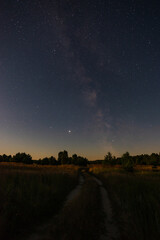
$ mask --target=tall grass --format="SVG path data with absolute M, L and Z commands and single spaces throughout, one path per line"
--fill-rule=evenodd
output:
M 102 180 L 105 186 L 108 191 L 113 204 L 113 209 L 115 214 L 115 218 L 119 225 L 121 231 L 122 239 L 135 240 L 135 239 L 148 240 L 156 240 L 160 239 L 160 182 L 160 173 L 146 172 L 148 171 L 137 172 L 134 174 L 128 174 L 121 171 L 110 171 L 106 171 L 99 169 L 100 170 L 92 169 L 95 174 Z
M 14 164 L 0 164 L 0 239 L 17 239 L 31 231 L 39 224 L 40 224 L 50 217 L 57 213 L 65 199 L 66 195 L 74 188 L 77 183 L 78 179 L 77 169 L 73 167 L 44 167 L 30 166 Z

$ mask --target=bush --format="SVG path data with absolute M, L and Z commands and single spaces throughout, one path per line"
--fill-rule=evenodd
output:
M 116 164 L 116 160 L 114 156 L 112 156 L 112 155 L 109 151 L 108 153 L 104 158 L 103 164 L 113 165 Z
M 132 158 L 129 153 L 130 152 L 125 152 L 127 153 L 123 154 L 122 159 L 122 165 L 123 169 L 129 172 L 133 172 L 134 168 L 133 169 L 134 165 L 134 162 Z

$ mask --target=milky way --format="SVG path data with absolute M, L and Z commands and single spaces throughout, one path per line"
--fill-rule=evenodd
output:
M 103 0 L 85 1 L 57 0 L 53 1 L 45 0 L 26 0 L 12 1 L 7 0 L 1 1 L 0 20 L 0 117 L 0 136 L 1 153 L 13 154 L 20 151 L 24 151 L 31 154 L 35 158 L 53 155 L 57 156 L 58 151 L 66 149 L 71 154 L 75 153 L 86 156 L 90 159 L 100 159 L 109 151 L 118 156 L 128 150 L 131 154 L 159 152 L 160 136 L 160 113 L 159 109 L 160 97 L 159 91 L 160 87 L 160 67 L 159 26 L 160 18 L 158 1 L 111 1 Z

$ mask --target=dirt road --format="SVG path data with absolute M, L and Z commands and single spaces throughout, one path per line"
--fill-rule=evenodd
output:
M 79 176 L 79 183 L 77 186 L 67 197 L 63 207 L 59 214 L 45 224 L 37 228 L 36 231 L 26 240 L 49 240 L 54 239 L 65 240 L 71 240 L 75 238 L 78 240 L 84 239 L 86 236 L 88 240 L 94 239 L 105 240 L 118 240 L 120 235 L 117 227 L 113 217 L 113 213 L 111 203 L 108 194 L 101 181 L 95 177 L 89 174 L 83 170 L 83 174 L 82 171 Z M 74 235 L 77 233 L 77 236 Z

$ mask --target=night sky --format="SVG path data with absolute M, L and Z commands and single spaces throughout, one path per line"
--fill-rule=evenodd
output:
M 160 22 L 159 1 L 119 0 L 37 0 L 0 0 L 0 154 L 14 154 L 18 152 L 25 152 L 31 154 L 34 159 L 52 155 L 56 157 L 59 151 L 67 150 L 70 156 L 75 153 L 90 159 L 103 159 L 109 150 L 117 157 L 127 151 L 133 154 L 160 152 Z

